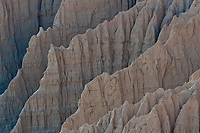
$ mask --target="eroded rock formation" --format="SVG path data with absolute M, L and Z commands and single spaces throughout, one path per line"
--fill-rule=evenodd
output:
M 49 1 L 41 0 L 0 0 L 0 94 L 2 94 L 8 86 L 8 85 L 11 80 L 16 74 L 18 69 L 21 68 L 21 64 L 23 57 L 26 52 L 26 48 L 27 48 L 30 37 L 38 32 L 39 27 L 42 27 L 46 29 L 48 27 L 52 26 L 55 15 L 60 5 L 61 1 L 62 0 L 47 0 Z
M 65 128 L 61 132 L 74 133 L 80 132 L 101 133 L 105 132 L 108 133 L 112 132 L 117 133 L 121 132 L 124 133 L 149 132 L 156 132 L 154 133 L 161 132 L 199 132 L 199 108 L 200 98 L 199 100 L 200 94 L 200 69 L 191 76 L 191 80 L 187 83 L 174 89 L 170 89 L 165 91 L 162 87 L 153 93 L 146 93 L 144 97 L 143 97 L 141 101 L 135 104 L 131 104 L 127 101 L 120 107 L 108 112 L 107 114 L 100 118 L 97 124 L 93 125 L 85 124 L 76 131 L 70 131 Z
M 171 25 L 162 30 L 163 34 L 169 34 L 167 39 L 164 44 L 159 40 L 154 46 L 150 48 L 139 57 L 129 67 L 122 70 L 118 71 L 112 75 L 105 73 L 99 76 L 92 81 L 86 85 L 84 90 L 79 101 L 79 109 L 73 115 L 69 117 L 63 125 L 62 128 L 63 131 L 73 130 L 77 131 L 82 125 L 86 123 L 96 125 L 100 118 L 104 116 L 107 112 L 112 110 L 117 107 L 119 107 L 126 101 L 132 104 L 136 103 L 148 92 L 154 92 L 158 88 L 162 87 L 166 89 L 174 88 L 182 84 L 189 79 L 189 75 L 190 75 L 199 68 L 200 64 L 200 55 L 197 53 L 200 49 L 199 37 L 199 32 L 200 26 L 198 25 L 199 19 L 199 6 L 198 1 L 194 1 L 192 5 L 190 10 L 183 14 L 179 15 L 179 18 L 175 17 L 172 21 Z M 168 30 L 165 30 L 169 28 L 169 32 L 165 32 Z
M 22 64 L 22 69 L 19 70 L 16 77 L 11 81 L 5 93 L 0 96 L 0 103 L 1 107 L 0 114 L 0 126 L 1 131 L 10 131 L 15 124 L 18 118 L 20 112 L 28 98 L 37 90 L 39 86 L 39 82 L 42 77 L 47 65 L 47 56 L 49 48 L 52 43 L 58 46 L 62 45 L 67 47 L 72 37 L 79 33 L 83 33 L 89 28 L 94 28 L 98 24 L 106 20 L 111 20 L 119 11 L 126 10 L 130 7 L 135 4 L 135 1 L 129 0 L 129 2 L 126 0 L 108 0 L 103 1 L 95 0 L 72 0 L 66 0 L 62 2 L 62 3 L 57 14 L 54 24 L 54 28 L 50 28 L 46 31 L 43 30 L 43 28 L 40 28 L 40 32 L 35 36 L 32 37 L 29 44 L 29 48 L 27 49 L 27 53 L 24 57 Z M 41 21 L 49 19 L 42 15 L 45 12 L 41 11 L 40 14 Z M 47 6 L 46 1 L 41 3 L 41 7 Z M 84 17 L 91 21 L 83 21 Z M 90 18 L 96 18 L 94 19 L 88 19 Z
M 169 24 L 175 14 L 179 15 L 180 12 L 175 12 L 172 8 L 176 9 L 180 8 L 179 11 L 184 11 L 190 7 L 192 1 L 188 1 L 180 7 L 176 7 L 174 3 L 179 3 L 179 6 L 182 1 L 168 1 L 150 0 L 148 1 L 140 2 L 135 6 L 129 10 L 118 14 L 112 21 L 108 22 L 107 21 L 99 25 L 93 30 L 88 30 L 85 34 L 76 36 L 72 40 L 68 48 L 61 47 L 59 48 L 52 46 L 48 58 L 48 67 L 40 84 L 40 88 L 30 97 L 20 115 L 20 117 L 13 131 L 14 132 L 31 132 L 48 130 L 49 131 L 59 131 L 61 125 L 69 115 L 76 111 L 77 107 L 77 103 L 84 86 L 87 83 L 96 76 L 104 72 L 112 73 L 125 67 L 147 49 L 155 43 L 164 24 Z M 198 13 L 191 11 L 186 16 L 190 13 L 190 18 Z M 161 40 L 165 39 L 162 34 L 160 36 Z M 184 17 L 180 17 L 180 22 L 184 20 Z M 117 84 L 117 79 L 112 81 Z M 112 90 L 110 90 L 109 95 L 112 95 Z M 160 84 L 155 84 L 158 86 L 163 86 Z M 117 101 L 121 106 L 121 102 Z M 139 94 L 141 98 L 143 95 Z M 197 8 L 193 9 L 196 11 Z M 175 19 L 173 24 L 175 23 Z
M 0 0 L 0 44 L 0 87 L 6 88 L 9 81 L 13 78 L 4 94 L 0 95 L 0 132 L 16 132 L 18 133 L 27 132 L 74 132 L 145 132 L 149 131 L 156 132 L 199 132 L 199 94 L 200 70 L 194 73 L 191 77 L 189 82 L 180 87 L 189 77 L 193 72 L 200 68 L 200 56 L 198 52 L 200 49 L 199 31 L 200 9 L 199 0 L 61 0 L 38 0 L 34 1 L 24 0 Z M 27 52 L 22 63 L 22 68 L 18 70 L 17 76 L 14 78 L 17 69 L 21 67 L 22 58 L 25 53 L 26 45 L 31 35 L 36 33 L 41 25 L 39 33 L 31 38 Z M 59 10 L 53 23 L 53 20 L 58 8 Z M 53 28 L 46 28 L 53 24 Z

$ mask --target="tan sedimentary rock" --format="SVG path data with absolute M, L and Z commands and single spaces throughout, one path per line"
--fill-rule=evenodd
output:
M 28 40 L 29 42 L 31 36 L 37 33 L 40 26 L 41 27 L 45 28 L 52 26 L 54 18 L 55 15 L 60 5 L 61 1 L 62 0 L 47 0 L 49 1 L 41 0 L 0 0 L 0 94 L 2 94 L 8 86 L 8 85 L 11 80 L 16 74 L 18 69 L 21 68 L 21 64 L 23 57 L 26 52 L 26 47 L 28 47 Z
M 112 75 L 105 73 L 99 76 L 92 81 L 86 85 L 84 90 L 79 101 L 79 107 L 77 111 L 73 115 L 69 117 L 63 125 L 62 128 L 63 131 L 70 130 L 78 130 L 82 125 L 86 123 L 96 125 L 99 119 L 109 111 L 113 110 L 114 108 L 119 107 L 126 101 L 130 103 L 135 103 L 139 101 L 147 92 L 152 92 L 161 87 L 165 89 L 174 88 L 182 84 L 189 79 L 189 75 L 191 75 L 195 70 L 199 69 L 200 55 L 197 53 L 200 49 L 199 36 L 199 32 L 200 27 L 198 24 L 200 15 L 199 12 L 199 8 L 198 1 L 194 1 L 192 8 L 185 13 L 181 14 L 178 19 L 180 19 L 180 23 L 176 23 L 172 24 L 169 37 L 164 45 L 159 41 L 152 47 L 142 54 L 136 61 L 132 63 L 129 67 L 117 72 Z M 187 21 L 186 23 L 182 23 L 183 20 Z
M 56 48 L 52 47 L 49 53 L 49 62 L 48 67 L 42 80 L 41 81 L 41 85 L 38 91 L 31 96 L 26 104 L 22 114 L 14 130 L 20 132 L 26 132 L 43 131 L 48 129 L 52 131 L 59 131 L 62 124 L 69 115 L 76 111 L 77 107 L 77 102 L 80 97 L 83 87 L 83 85 L 90 81 L 94 77 L 104 71 L 110 72 L 111 73 L 126 66 L 128 62 L 124 63 L 123 52 L 123 44 L 129 40 L 125 38 L 119 38 L 119 36 L 125 34 L 122 30 L 120 30 L 120 26 L 114 26 L 120 24 L 121 26 L 125 23 L 130 20 L 132 20 L 130 26 L 133 27 L 134 23 L 134 17 L 137 17 L 138 11 L 142 8 L 144 4 L 141 5 L 136 7 L 125 17 L 123 12 L 117 17 L 111 23 L 105 22 L 97 27 L 95 30 L 88 30 L 86 34 L 76 36 L 71 42 L 69 48 L 66 49 L 62 47 L 60 48 Z M 41 123 L 37 123 L 37 121 L 41 121 L 45 117 L 51 120 Z M 117 42 L 118 46 L 113 46 L 109 49 L 109 44 L 113 44 Z M 36 114 L 40 114 L 35 120 L 31 122 L 31 117 L 36 117 Z M 127 34 L 130 33 L 131 28 L 127 26 Z M 110 55 L 115 49 L 115 58 Z M 53 113 L 48 114 L 47 110 L 51 111 Z M 34 103 L 31 102 L 35 100 L 39 101 L 33 104 Z M 121 32 L 115 33 L 117 29 Z M 28 104 L 32 104 L 30 108 L 26 108 L 30 105 Z M 110 41 L 112 36 L 113 43 Z M 53 98 L 50 101 L 48 97 Z M 39 125 L 32 125 L 36 123 Z M 123 18 L 127 18 L 124 21 Z M 23 127 L 29 127 L 27 128 L 21 128 Z M 126 48 L 124 51 L 128 50 Z M 49 100 L 44 100 L 47 98 Z M 41 114 L 44 110 L 45 112 Z
M 172 90 L 171 89 L 164 91 L 164 89 L 160 88 L 153 93 L 148 93 L 143 97 L 141 101 L 135 104 L 131 104 L 126 101 L 120 108 L 116 108 L 112 111 L 110 111 L 100 119 L 96 125 L 90 125 L 86 123 L 76 131 L 73 130 L 63 129 L 62 132 L 72 133 L 85 132 L 96 133 L 100 133 L 104 132 L 109 133 L 111 132 L 116 133 L 122 132 L 123 133 L 151 132 L 167 132 L 165 133 L 174 132 L 199 132 L 199 108 L 200 98 L 199 100 L 200 92 L 200 70 L 198 70 L 189 78 L 194 80 L 191 80 L 187 83 Z
M 77 107 L 77 102 L 80 97 L 83 87 L 87 83 L 96 76 L 104 72 L 112 73 L 125 67 L 143 52 L 149 47 L 154 44 L 157 39 L 158 33 L 151 35 L 151 27 L 153 27 L 157 33 L 161 27 L 162 20 L 165 16 L 163 15 L 168 11 L 168 7 L 171 5 L 172 1 L 167 1 L 149 0 L 151 1 L 139 3 L 128 11 L 120 13 L 111 21 L 99 25 L 93 30 L 88 30 L 85 34 L 74 37 L 70 43 L 69 47 L 66 50 L 63 46 L 59 48 L 52 46 L 49 55 L 49 62 L 48 67 L 41 82 L 39 90 L 30 97 L 20 115 L 20 117 L 13 131 L 14 132 L 23 132 L 46 131 L 44 130 L 53 131 L 59 131 L 61 125 L 69 115 L 75 111 Z M 145 42 L 146 46 L 143 46 L 143 42 Z M 113 83 L 118 82 L 113 79 Z M 112 95 L 112 90 L 110 92 Z
M 30 39 L 30 37 L 38 32 L 39 27 L 47 28 L 53 24 L 54 17 L 59 7 L 61 0 L 47 0 L 49 1 L 41 0 L 0 0 L 0 94 L 2 94 L 8 86 L 9 83 L 14 76 L 16 76 L 17 70 L 21 67 L 21 63 Z M 18 115 L 25 101 L 24 99 L 29 98 L 25 95 L 29 94 L 29 89 L 25 90 L 19 91 L 14 94 L 14 90 L 11 91 L 9 95 L 1 95 L 0 106 L 0 132 L 8 132 L 12 129 L 15 124 Z M 23 78 L 23 72 L 19 71 L 18 75 L 22 77 L 13 80 L 10 86 L 18 88 L 27 86 Z M 16 97 L 21 100 L 18 104 L 18 100 L 11 98 Z M 31 78 L 27 79 L 31 82 Z M 18 110 L 17 108 L 21 106 Z M 43 18 L 47 18 L 46 20 Z M 14 112 L 18 112 L 17 114 Z
M 89 28 L 94 28 L 98 24 L 106 20 L 110 20 L 120 11 L 129 9 L 129 5 L 126 0 L 105 0 L 100 2 L 99 0 L 66 0 L 63 1 L 59 10 L 55 21 L 54 28 L 48 28 L 47 32 L 41 28 L 39 34 L 32 37 L 29 44 L 29 48 L 27 49 L 27 53 L 24 57 L 22 65 L 22 69 L 19 70 L 17 76 L 12 80 L 4 94 L 0 95 L 0 103 L 1 107 L 0 112 L 0 119 L 1 131 L 9 131 L 15 124 L 18 118 L 20 112 L 28 98 L 39 88 L 39 82 L 42 77 L 47 65 L 47 56 L 49 48 L 52 43 L 58 46 L 62 45 L 67 47 L 72 37 L 79 33 L 83 33 Z M 43 16 L 43 11 L 40 12 L 41 20 L 49 19 Z M 41 7 L 46 6 L 45 1 L 41 3 Z M 83 21 L 84 18 L 89 18 L 87 19 L 92 21 Z M 134 0 L 132 0 L 133 5 L 134 4 Z M 95 19 L 88 19 L 94 17 Z M 60 13 L 63 17 L 59 16 Z M 77 5 L 77 8 L 73 7 Z M 128 2 L 131 3 L 131 1 Z

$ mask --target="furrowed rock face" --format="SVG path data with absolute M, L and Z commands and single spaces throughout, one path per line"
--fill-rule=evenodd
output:
M 132 8 L 130 10 L 119 13 L 113 20 L 109 22 L 105 21 L 104 23 L 98 25 L 97 28 L 88 30 L 85 34 L 75 36 L 71 41 L 68 48 L 61 47 L 59 48 L 52 46 L 48 58 L 48 66 L 40 83 L 40 88 L 30 97 L 20 115 L 20 117 L 16 125 L 13 130 L 13 132 L 29 132 L 44 131 L 59 132 L 62 124 L 69 115 L 76 111 L 77 107 L 77 103 L 83 89 L 83 86 L 99 74 L 103 72 L 113 73 L 117 70 L 121 69 L 125 67 L 149 47 L 153 45 L 158 38 L 162 25 L 170 23 L 172 15 L 169 18 L 165 16 L 174 5 L 174 1 L 165 1 L 152 0 L 145 2 L 139 2 Z M 189 8 L 192 2 L 193 1 L 188 1 L 185 7 L 180 7 L 180 10 L 185 10 Z M 117 78 L 113 80 L 113 84 L 117 84 L 118 80 Z M 112 90 L 110 90 L 109 95 L 112 95 Z M 122 105 L 121 101 L 115 101 Z M 197 14 L 194 13 L 190 15 L 193 16 Z M 61 19 L 58 23 L 62 23 Z M 94 99 L 99 97 L 97 95 Z M 163 20 L 169 20 L 164 22 Z M 95 93 L 90 95 L 96 95 Z M 175 13 L 171 15 L 177 14 Z M 154 33 L 154 35 L 150 34 Z
M 130 6 L 135 4 L 135 1 L 117 0 L 101 1 L 99 4 L 99 0 L 93 0 L 91 5 L 83 6 L 72 10 L 71 6 L 72 7 L 76 5 L 76 3 L 91 3 L 91 0 L 77 1 L 66 0 L 62 2 L 57 15 L 62 14 L 63 17 L 56 17 L 54 28 L 49 28 L 45 31 L 41 27 L 38 34 L 32 37 L 29 43 L 29 47 L 25 56 L 22 63 L 22 68 L 18 71 L 17 75 L 10 83 L 7 89 L 4 94 L 0 95 L 0 103 L 1 107 L 0 112 L 0 132 L 7 132 L 11 130 L 17 121 L 20 112 L 28 98 L 37 90 L 39 86 L 39 82 L 42 77 L 47 65 L 47 56 L 49 48 L 52 43 L 58 46 L 64 45 L 63 46 L 67 47 L 72 37 L 79 33 L 84 33 L 87 28 L 94 28 L 97 24 L 102 22 L 107 19 L 110 20 L 120 11 L 127 10 Z M 39 13 L 40 18 L 39 20 L 41 24 L 43 21 L 45 26 L 49 18 L 46 16 L 44 16 L 44 12 L 42 9 Z M 41 1 L 40 6 L 46 8 L 46 13 L 50 12 L 49 11 L 49 6 L 47 7 L 46 1 Z M 81 20 L 84 18 L 96 17 L 99 19 L 93 19 L 87 22 Z M 90 13 L 93 12 L 93 14 Z
M 200 57 L 197 50 L 200 50 L 199 36 L 199 32 L 200 26 L 198 25 L 199 21 L 199 8 L 198 1 L 194 1 L 192 5 L 190 10 L 185 13 L 181 14 L 178 19 L 175 17 L 172 21 L 171 26 L 167 27 L 163 30 L 161 32 L 169 33 L 167 41 L 163 45 L 160 40 L 152 47 L 145 52 L 138 58 L 129 67 L 116 72 L 112 75 L 105 73 L 99 76 L 92 81 L 86 85 L 84 90 L 79 101 L 79 107 L 77 111 L 71 116 L 65 122 L 62 127 L 63 132 L 71 130 L 78 131 L 80 127 L 86 123 L 96 125 L 100 118 L 104 116 L 107 112 L 112 110 L 117 107 L 119 107 L 126 101 L 132 104 L 136 103 L 148 92 L 154 92 L 158 88 L 162 87 L 165 89 L 174 88 L 182 84 L 189 79 L 189 75 L 190 75 L 199 68 Z M 167 28 L 171 28 L 169 32 L 165 32 Z M 144 123 L 146 118 L 144 118 Z
M 103 72 L 101 71 L 107 71 L 111 73 L 128 65 L 122 61 L 122 55 L 119 56 L 120 58 L 118 59 L 118 55 L 123 49 L 123 43 L 129 41 L 128 38 L 118 38 L 120 34 L 125 34 L 118 27 L 114 26 L 119 24 L 122 26 L 124 22 L 134 19 L 129 23 L 131 23 L 127 30 L 131 30 L 135 22 L 134 16 L 136 18 L 139 10 L 146 4 L 144 3 L 135 8 L 129 13 L 127 13 L 127 16 L 123 13 L 114 19 L 111 23 L 105 22 L 93 30 L 88 30 L 86 34 L 82 35 L 79 35 L 72 39 L 69 48 L 65 49 L 64 47 L 58 48 L 52 47 L 49 53 L 49 61 L 48 67 L 42 80 L 41 81 L 41 85 L 38 91 L 31 96 L 21 114 L 20 120 L 18 122 L 13 131 L 16 132 L 24 132 L 45 131 L 45 130 L 58 132 L 66 118 L 68 116 L 75 112 L 77 108 L 77 103 L 83 89 L 83 85 L 90 81 L 94 77 Z M 111 59 L 110 53 L 111 49 L 116 50 L 115 58 L 112 63 L 108 61 L 113 59 Z M 48 97 L 52 97 L 53 103 L 45 103 L 50 100 L 44 100 L 48 92 Z M 109 43 L 115 43 L 117 42 L 119 46 L 109 48 Z M 31 103 L 35 98 L 39 101 L 33 104 Z M 35 117 L 36 115 L 38 116 L 35 120 L 31 121 L 31 117 Z M 114 34 L 117 29 L 121 32 Z M 49 120 L 43 121 L 44 116 Z M 130 37 L 130 31 L 127 31 L 127 33 Z M 27 109 L 30 103 L 32 107 Z M 45 110 L 44 113 L 42 113 L 40 109 Z M 32 112 L 31 114 L 25 110 L 29 110 Z M 113 38 L 113 42 L 110 42 L 111 37 Z M 122 20 L 125 16 L 126 21 Z M 49 114 L 48 110 L 53 113 Z M 48 104 L 47 106 L 43 106 L 44 104 Z M 25 124 L 27 128 L 23 128 Z M 105 45 L 102 48 L 102 43 Z M 114 60 L 117 63 L 113 64 Z M 40 121 L 37 124 L 38 119 Z M 89 65 L 91 68 L 88 69 Z M 63 101 L 67 100 L 67 102 Z M 37 106 L 39 108 L 35 108 Z M 36 114 L 40 114 L 39 116 Z M 88 45 L 81 45 L 86 44 Z
M 99 133 L 105 132 L 107 133 L 111 132 L 116 133 L 122 132 L 123 133 L 151 132 L 199 132 L 199 108 L 200 98 L 199 100 L 200 94 L 200 69 L 191 76 L 191 80 L 187 83 L 172 90 L 171 89 L 164 91 L 164 89 L 160 88 L 153 93 L 146 93 L 142 100 L 135 104 L 132 104 L 126 101 L 122 106 L 111 111 L 110 111 L 100 119 L 96 125 L 90 125 L 86 123 L 76 131 L 71 131 L 65 128 L 61 132 L 74 133 L 82 132 Z
M 28 42 L 31 36 L 37 33 L 39 27 L 44 27 L 45 29 L 51 26 L 52 26 L 55 15 L 60 5 L 61 1 L 62 0 L 47 0 L 49 1 L 41 0 L 33 0 L 35 1 L 27 0 L 1 0 L 0 3 L 0 58 L 0 94 L 1 94 L 5 91 L 8 86 L 8 85 L 11 80 L 16 74 L 18 69 L 21 68 L 21 65 L 23 57 L 26 52 L 26 47 L 28 46 Z

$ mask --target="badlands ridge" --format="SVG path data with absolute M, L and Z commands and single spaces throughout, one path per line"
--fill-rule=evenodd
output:
M 0 132 L 24 133 L 45 132 L 78 133 L 107 133 L 166 132 L 195 133 L 200 131 L 200 112 L 199 108 L 200 102 L 200 14 L 200 0 L 47 0 L 0 0 L 0 94 Z

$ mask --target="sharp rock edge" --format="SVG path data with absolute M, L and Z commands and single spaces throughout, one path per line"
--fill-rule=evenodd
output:
M 108 129 L 108 132 L 112 130 L 123 130 L 125 132 L 130 129 L 133 132 L 140 129 L 147 132 L 147 129 L 156 129 L 157 131 L 168 128 L 162 128 L 156 124 L 159 123 L 160 116 L 157 116 L 161 113 L 156 113 L 156 108 L 152 109 L 152 113 L 146 116 L 142 116 L 143 114 L 147 114 L 151 109 L 156 101 L 156 98 L 150 102 L 144 103 L 146 107 L 140 106 L 137 112 L 140 117 L 136 118 L 133 117 L 133 125 L 127 126 L 127 130 L 123 128 L 123 120 L 119 120 L 119 126 L 113 126 L 112 124 L 115 123 L 114 114 L 113 115 L 110 126 L 106 126 L 106 122 L 101 123 L 102 117 L 108 112 L 122 105 L 126 100 L 131 104 L 139 102 L 145 94 L 147 95 L 146 99 L 148 102 L 148 92 L 154 92 L 158 88 L 162 87 L 166 89 L 174 88 L 182 84 L 189 79 L 189 75 L 199 69 L 200 63 L 200 55 L 197 53 L 200 48 L 199 32 L 200 26 L 198 25 L 199 21 L 199 6 L 198 1 L 194 1 L 190 9 L 185 13 L 180 14 L 178 18 L 174 17 L 170 25 L 164 28 L 161 32 L 166 32 L 162 35 L 169 33 L 168 38 L 164 44 L 160 41 L 146 51 L 139 57 L 127 68 L 121 70 L 111 75 L 105 73 L 97 77 L 86 85 L 79 101 L 79 106 L 77 111 L 66 120 L 62 127 L 62 132 L 69 132 L 70 130 L 79 131 L 100 131 Z M 164 125 L 169 127 L 169 130 L 182 131 L 198 131 L 199 126 L 198 121 L 198 114 L 194 119 L 195 126 L 193 130 L 190 121 L 187 123 L 180 123 L 185 117 L 182 118 L 185 114 L 180 111 L 180 118 L 172 116 L 169 117 L 170 125 L 168 124 L 167 119 Z M 155 125 L 148 124 L 148 127 L 144 124 L 148 118 L 155 121 Z M 195 106 L 199 103 L 189 96 L 184 97 L 192 100 L 188 100 L 189 104 L 194 100 Z M 188 113 L 187 115 L 188 119 L 193 119 L 193 114 Z M 198 112 L 198 108 L 194 108 L 192 104 L 191 107 Z M 187 104 L 183 111 L 188 109 Z M 100 127 L 94 128 L 98 123 Z M 171 126 L 174 124 L 178 126 L 175 127 Z M 86 123 L 90 124 L 84 126 L 82 126 Z M 175 123 L 173 119 L 177 119 Z M 145 129 L 141 129 L 143 125 Z M 179 112 L 176 109 L 175 113 Z M 173 101 L 171 104 L 175 104 Z M 187 129 L 184 127 L 190 127 Z
M 0 112 L 0 132 L 9 132 L 13 128 L 16 123 L 20 113 L 25 103 L 32 94 L 38 89 L 40 80 L 43 76 L 43 73 L 47 66 L 47 56 L 49 48 L 52 43 L 57 46 L 63 46 L 67 47 L 72 37 L 80 33 L 84 33 L 88 28 L 95 28 L 96 25 L 106 20 L 110 20 L 120 11 L 129 9 L 131 6 L 135 4 L 135 0 L 105 0 L 101 1 L 97 0 L 63 0 L 54 21 L 54 28 L 49 28 L 45 31 L 42 27 L 38 34 L 33 36 L 32 37 L 29 43 L 29 47 L 27 48 L 27 52 L 24 58 L 22 64 L 22 68 L 18 72 L 15 78 L 13 78 L 4 94 L 0 95 L 0 103 L 1 107 Z M 47 1 L 41 1 L 39 5 L 41 6 L 40 17 L 40 21 L 44 21 L 50 19 L 44 16 L 45 10 L 48 14 L 50 7 L 47 3 L 52 1 L 50 0 Z M 35 8 L 34 5 L 29 3 L 32 7 L 30 8 Z M 53 4 L 53 6 L 57 6 L 57 4 Z M 87 21 L 83 20 L 87 18 Z M 56 2 L 56 0 L 51 2 Z M 44 11 L 42 9 L 45 7 Z M 22 25 L 18 27 L 23 27 Z
M 16 74 L 18 69 L 21 68 L 22 64 L 23 56 L 25 55 L 28 44 L 30 37 L 38 32 L 39 27 L 47 28 L 53 25 L 53 20 L 61 2 L 61 0 L 47 0 L 49 1 L 41 0 L 1 0 L 0 3 L 0 59 L 0 94 L 1 94 L 5 91 L 8 86 L 9 83 Z
M 41 81 L 39 90 L 30 97 L 20 115 L 20 117 L 13 131 L 14 132 L 24 132 L 47 131 L 59 131 L 62 124 L 69 115 L 76 111 L 78 100 L 83 89 L 83 86 L 96 76 L 104 72 L 112 73 L 127 66 L 129 64 L 147 49 L 153 45 L 158 39 L 164 43 L 165 41 L 163 35 L 167 34 L 172 29 L 165 26 L 170 24 L 174 15 L 179 16 L 181 12 L 186 11 L 191 5 L 193 1 L 186 1 L 183 5 L 182 1 L 170 1 L 148 0 L 150 1 L 139 2 L 132 8 L 129 10 L 118 14 L 112 21 L 108 22 L 106 21 L 93 30 L 88 30 L 85 34 L 74 37 L 70 43 L 68 48 L 60 47 L 60 48 L 52 46 L 49 52 L 47 69 Z M 140 96 L 134 99 L 135 102 L 143 97 L 141 93 Z M 161 36 L 159 33 L 163 26 L 166 30 L 161 31 Z M 113 84 L 118 82 L 117 78 L 113 80 Z M 156 84 L 154 85 L 162 87 L 162 84 Z M 152 87 L 146 91 L 151 91 Z M 140 88 L 144 87 L 141 83 Z M 196 12 L 190 15 L 194 16 Z M 183 84 L 181 80 L 179 84 Z M 113 95 L 111 91 L 109 95 Z M 177 4 L 182 6 L 177 7 Z M 62 24 L 62 21 L 58 22 Z M 181 21 L 185 19 L 180 19 Z
M 136 104 L 132 104 L 127 101 L 125 101 L 123 105 L 110 111 L 100 118 L 96 125 L 90 125 L 86 123 L 78 129 L 78 131 L 71 130 L 71 131 L 65 128 L 60 133 L 68 132 L 66 133 L 81 133 L 85 132 L 94 133 L 103 133 L 101 132 L 110 133 L 110 132 L 117 133 L 121 132 L 123 133 L 154 132 L 156 133 L 161 132 L 168 133 L 173 132 L 177 133 L 182 132 L 199 132 L 199 110 L 200 98 L 199 100 L 200 94 L 200 69 L 191 76 L 192 80 L 182 86 L 177 87 L 174 89 L 165 90 L 162 88 L 157 89 L 154 93 L 146 93 L 144 97 Z

